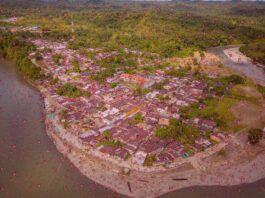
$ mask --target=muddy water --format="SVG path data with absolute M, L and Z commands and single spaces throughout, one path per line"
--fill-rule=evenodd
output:
M 217 47 L 209 48 L 207 51 L 207 52 L 212 53 L 218 56 L 223 64 L 226 66 L 238 71 L 251 78 L 255 80 L 261 84 L 265 86 L 265 71 L 262 67 L 257 65 L 250 62 L 246 63 L 236 63 L 234 62 L 225 55 L 224 52 L 225 49 L 234 48 L 239 47 L 237 46 L 223 46 L 221 47 Z
M 42 119 L 43 103 L 38 91 L 33 88 L 21 78 L 21 76 L 16 70 L 15 66 L 7 62 L 0 62 L 0 198 L 83 198 L 100 198 L 119 197 L 121 196 L 97 184 L 83 176 L 79 172 L 71 163 L 60 154 L 46 134 L 44 124 Z M 191 187 L 167 194 L 161 197 L 180 198 L 231 198 L 265 198 L 265 179 L 254 183 L 241 186 L 229 187 Z
M 22 79 L 20 75 L 16 71 L 16 67 L 8 62 L 0 62 L 0 198 L 58 198 L 65 197 L 63 198 L 112 197 L 117 197 L 117 194 L 89 180 L 80 174 L 78 170 L 66 159 L 58 152 L 52 142 L 45 133 L 45 127 L 42 120 L 43 102 L 38 92 Z

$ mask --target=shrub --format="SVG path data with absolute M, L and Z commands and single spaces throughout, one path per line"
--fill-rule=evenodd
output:
M 170 123 L 169 126 L 163 127 L 162 126 L 158 126 L 155 131 L 155 135 L 160 138 L 163 139 L 174 139 L 184 144 L 189 143 L 194 143 L 195 139 L 198 137 L 199 133 L 198 129 L 195 128 L 182 122 L 175 119 L 170 119 Z
M 155 133 L 156 136 L 162 139 L 164 139 L 169 137 L 169 129 L 166 127 L 160 127 L 160 126 L 156 128 Z
M 136 115 L 135 113 L 134 120 L 136 123 L 136 124 L 140 123 L 144 121 L 144 118 L 142 114 L 141 113 L 137 113 Z
M 63 57 L 59 54 L 54 54 L 56 55 L 52 55 L 54 56 L 52 57 L 54 62 L 56 65 L 60 65 L 60 62 Z
M 153 164 L 156 160 L 156 156 L 153 154 L 151 154 L 147 156 L 144 162 L 144 166 L 152 166 Z
M 112 84 L 111 82 L 111 88 L 114 88 L 118 86 L 118 83 L 117 82 L 113 82 Z
M 72 98 L 76 98 L 81 96 L 90 97 L 91 95 L 91 93 L 89 92 L 84 92 L 69 83 L 68 83 L 64 85 L 63 85 L 58 88 L 56 92 L 58 95 L 71 97 Z
M 74 72 L 78 73 L 81 72 L 79 65 L 79 61 L 76 59 L 74 59 L 73 63 L 72 61 L 73 68 L 73 72 Z
M 188 71 L 186 68 L 175 69 L 173 68 L 166 72 L 167 75 L 175 77 L 181 78 L 185 77 Z
M 122 147 L 125 145 L 118 140 L 113 140 L 105 139 L 103 140 L 99 143 L 97 144 L 98 148 L 100 146 L 107 146 L 118 147 Z
M 222 78 L 223 81 L 227 83 L 230 83 L 234 85 L 239 84 L 243 84 L 245 81 L 246 80 L 242 77 L 238 75 L 234 74 L 233 75 L 227 76 Z
M 157 83 L 156 83 L 151 87 L 158 90 L 162 90 L 164 87 L 168 82 L 168 80 L 166 79 L 161 81 Z
M 136 96 L 142 96 L 143 95 L 143 91 L 141 87 L 139 86 L 137 86 L 133 91 L 133 95 Z

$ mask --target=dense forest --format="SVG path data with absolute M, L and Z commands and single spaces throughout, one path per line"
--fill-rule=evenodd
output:
M 189 55 L 195 51 L 200 50 L 204 50 L 209 47 L 222 45 L 258 42 L 259 39 L 265 38 L 265 4 L 253 3 L 213 3 L 191 2 L 150 3 L 144 2 L 140 3 L 134 2 L 105 2 L 79 1 L 75 2 L 69 1 L 35 1 L 31 0 L 31 4 L 27 4 L 28 0 L 12 1 L 13 7 L 9 1 L 3 1 L 0 11 L 2 17 L 18 16 L 23 18 L 18 21 L 16 25 L 39 25 L 43 31 L 43 37 L 51 39 L 57 39 L 70 40 L 74 35 L 74 39 L 69 44 L 69 48 L 79 49 L 92 47 L 95 48 L 103 48 L 107 50 L 126 48 L 143 51 L 157 53 L 165 57 L 172 57 L 176 56 L 181 57 Z M 19 5 L 14 10 L 14 4 Z M 74 27 L 74 33 L 70 30 Z M 259 47 L 254 49 L 259 51 Z

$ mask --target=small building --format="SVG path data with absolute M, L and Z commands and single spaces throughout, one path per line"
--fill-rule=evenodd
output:
M 146 88 L 151 87 L 155 82 L 153 80 L 145 78 L 141 76 L 137 75 L 125 74 L 123 74 L 119 77 L 123 80 L 127 82 L 139 84 L 141 87 Z
M 144 162 L 147 156 L 147 153 L 142 151 L 137 151 L 134 155 L 132 159 L 132 162 L 136 164 L 142 165 Z
M 160 118 L 159 121 L 159 125 L 169 126 L 169 123 L 170 125 L 169 119 L 165 118 Z

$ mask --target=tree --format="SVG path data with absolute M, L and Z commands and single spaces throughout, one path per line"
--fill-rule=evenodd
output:
M 248 140 L 250 144 L 257 144 L 261 139 L 263 135 L 262 132 L 262 130 L 258 128 L 253 128 L 249 130 L 248 135 Z

